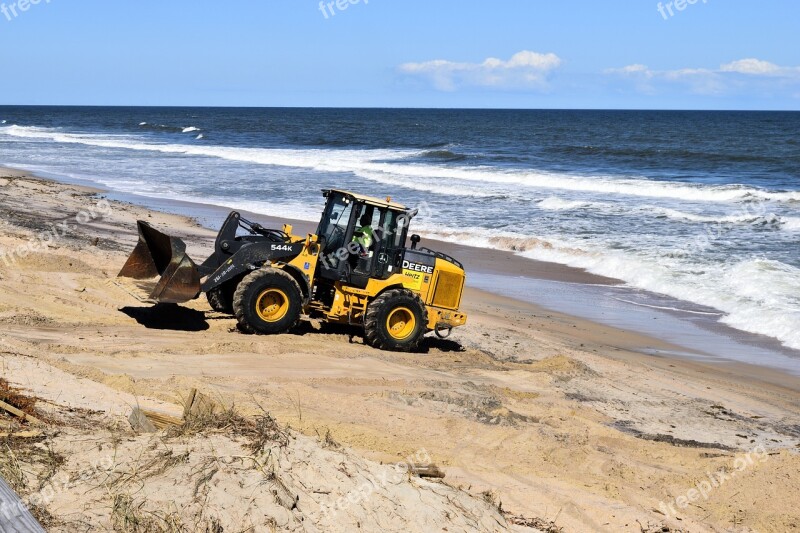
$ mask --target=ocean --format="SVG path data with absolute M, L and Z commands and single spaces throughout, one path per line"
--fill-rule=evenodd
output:
M 528 258 L 556 262 L 625 281 L 631 287 L 663 295 L 709 310 L 726 326 L 775 338 L 787 347 L 800 350 L 800 112 L 723 112 L 315 109 L 0 107 L 0 164 L 73 179 L 91 181 L 115 191 L 156 198 L 204 202 L 281 217 L 317 221 L 322 205 L 320 188 L 345 188 L 423 208 L 412 229 L 419 234 L 464 244 L 508 250 Z

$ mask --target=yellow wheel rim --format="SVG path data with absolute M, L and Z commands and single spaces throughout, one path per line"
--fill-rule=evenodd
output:
M 387 330 L 390 336 L 397 340 L 402 340 L 407 338 L 412 335 L 416 327 L 416 319 L 412 311 L 405 307 L 398 307 L 390 312 L 387 318 L 386 325 Z
M 256 303 L 256 311 L 260 319 L 266 322 L 277 322 L 286 316 L 289 310 L 289 299 L 283 291 L 274 288 L 270 288 L 263 291 L 259 296 Z

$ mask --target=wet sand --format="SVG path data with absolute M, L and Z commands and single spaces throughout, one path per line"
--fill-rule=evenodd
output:
M 463 263 L 467 272 L 467 285 L 472 288 L 526 302 L 537 308 L 541 308 L 638 334 L 642 342 L 631 348 L 645 354 L 671 356 L 719 365 L 741 365 L 776 383 L 782 383 L 785 372 L 800 377 L 800 351 L 784 347 L 776 339 L 735 329 L 720 322 L 721 312 L 694 304 L 628 287 L 620 280 L 592 274 L 580 269 L 554 263 L 529 259 L 508 251 L 468 246 L 424 237 L 420 245 L 448 254 Z M 206 204 L 162 199 L 111 192 L 108 196 L 113 199 L 140 204 L 166 213 L 177 213 L 196 219 L 205 227 L 215 231 L 230 212 L 229 208 Z M 279 228 L 285 223 L 291 224 L 296 234 L 316 233 L 316 223 L 302 220 L 278 218 L 242 210 L 242 215 L 267 227 Z M 324 200 L 320 195 L 320 207 Z

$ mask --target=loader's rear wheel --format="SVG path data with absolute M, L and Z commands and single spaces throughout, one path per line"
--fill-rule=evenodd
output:
M 234 314 L 233 305 L 233 299 L 237 286 L 236 281 L 232 280 L 207 292 L 206 295 L 208 301 L 211 307 L 214 311 L 230 315 Z
M 417 350 L 422 339 L 427 329 L 428 319 L 427 308 L 417 293 L 404 289 L 394 289 L 380 295 L 368 306 L 365 319 L 365 340 L 369 345 L 380 349 L 407 352 Z
M 302 296 L 300 288 L 296 281 L 284 271 L 272 268 L 268 268 L 253 272 L 244 278 L 235 291 L 233 302 L 234 313 L 242 330 L 246 332 L 262 334 L 278 334 L 287 332 L 296 324 L 300 317 L 302 304 Z

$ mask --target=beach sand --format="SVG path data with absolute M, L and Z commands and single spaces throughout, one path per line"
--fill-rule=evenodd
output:
M 114 494 L 111 484 L 97 491 L 69 489 L 44 506 L 57 530 L 73 530 L 80 523 L 108 529 L 126 496 L 190 523 L 201 512 L 191 503 L 169 507 L 166 501 L 191 502 L 198 472 L 218 460 L 220 480 L 206 495 L 226 525 L 256 523 L 261 531 L 268 517 L 290 529 L 347 530 L 357 524 L 363 530 L 449 531 L 526 530 L 507 516 L 525 517 L 573 531 L 780 531 L 800 529 L 800 511 L 794 506 L 800 487 L 800 379 L 776 371 L 738 364 L 715 364 L 668 356 L 677 347 L 667 342 L 540 308 L 532 304 L 470 289 L 463 300 L 470 322 L 446 340 L 427 338 L 423 355 L 380 352 L 364 345 L 357 331 L 304 322 L 295 333 L 267 338 L 239 334 L 232 318 L 212 312 L 203 298 L 180 308 L 151 308 L 115 276 L 136 241 L 135 219 L 143 219 L 187 241 L 191 257 L 204 258 L 213 245 L 214 232 L 187 218 L 116 201 L 100 205 L 101 192 L 5 170 L 0 176 L 0 352 L 3 378 L 39 397 L 55 422 L 43 442 L 68 460 L 50 470 L 72 474 L 113 450 L 126 461 L 114 465 L 117 481 L 136 452 L 190 456 L 141 481 L 138 491 Z M 239 440 L 219 432 L 207 437 L 133 436 L 124 421 L 132 404 L 179 415 L 181 400 L 194 387 L 252 417 L 266 410 L 294 436 L 281 472 L 291 494 L 304 494 L 296 507 L 276 505 L 272 485 L 254 482 L 262 473 L 235 457 L 250 455 Z M 412 505 L 403 487 L 381 487 L 327 522 L 311 517 L 331 498 L 348 494 L 347 481 L 379 468 L 422 453 L 446 471 L 445 485 L 417 488 L 431 495 Z M 576 271 L 498 252 L 450 246 L 446 248 L 471 268 L 539 275 L 545 279 L 614 283 Z M 34 236 L 63 221 L 72 221 L 70 230 L 46 243 Z M 314 461 L 331 461 L 326 443 L 334 443 L 343 468 L 331 469 Z M 102 215 L 78 225 L 75 215 L 92 211 Z M 224 499 L 239 490 L 254 500 Z M 659 350 L 660 356 L 643 354 L 641 347 Z

